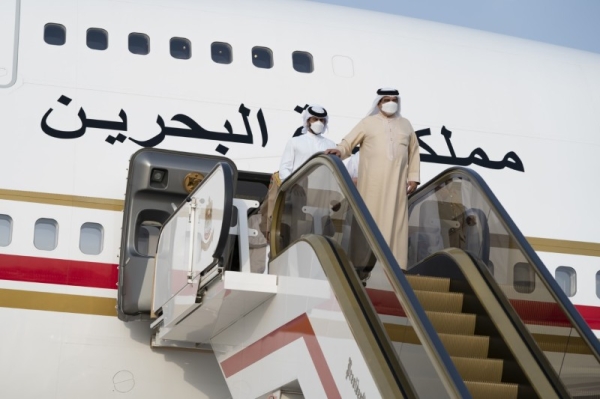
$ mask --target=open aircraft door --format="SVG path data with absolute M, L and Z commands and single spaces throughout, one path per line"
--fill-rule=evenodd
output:
M 155 149 L 142 149 L 134 154 L 130 161 L 125 201 L 120 254 L 117 308 L 119 319 L 126 321 L 144 319 L 150 319 L 151 314 L 155 264 L 159 233 L 165 223 L 200 182 L 220 163 L 228 164 L 234 187 L 237 180 L 237 169 L 232 161 L 223 157 L 167 151 Z

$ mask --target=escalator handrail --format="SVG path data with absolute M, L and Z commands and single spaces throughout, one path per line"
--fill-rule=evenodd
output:
M 452 167 L 442 172 L 421 187 L 409 197 L 408 207 L 410 212 L 411 205 L 431 193 L 439 184 L 456 177 L 468 180 L 480 191 L 492 209 L 497 215 L 500 222 L 525 256 L 527 261 L 533 268 L 536 274 L 568 318 L 572 326 L 588 346 L 590 350 L 600 364 L 600 342 L 588 325 L 545 266 L 535 251 L 518 228 L 495 195 L 480 175 L 471 169 L 460 167 Z
M 306 175 L 319 166 L 325 166 L 331 171 L 348 203 L 371 249 L 382 265 L 400 303 L 411 323 L 423 347 L 429 355 L 445 387 L 453 397 L 468 399 L 471 395 L 457 369 L 441 341 L 414 292 L 371 215 L 340 158 L 336 156 L 317 153 L 310 158 L 284 181 L 281 186 L 274 207 L 271 231 L 277 234 L 271 234 L 270 242 L 271 252 L 273 259 L 278 255 L 277 240 L 279 224 L 283 210 L 284 197 L 281 193 L 286 192 Z
M 501 331 L 507 345 L 529 379 L 531 384 L 544 399 L 554 396 L 565 398 L 569 397 L 569 393 L 549 361 L 535 342 L 533 335 L 526 327 L 514 309 L 510 304 L 509 300 L 491 274 L 487 266 L 479 259 L 468 252 L 457 248 L 447 248 L 429 256 L 418 264 L 417 268 L 425 262 L 435 258 L 444 257 L 451 259 L 459 269 L 468 285 L 473 291 L 495 326 Z M 435 277 L 445 277 L 445 271 L 436 266 L 436 271 L 430 274 Z M 423 275 L 430 275 L 428 272 Z
M 414 399 L 419 398 L 398 358 L 384 327 L 366 293 L 352 266 L 343 250 L 338 243 L 327 237 L 307 233 L 293 242 L 287 248 L 291 248 L 299 242 L 303 242 L 311 246 L 321 265 L 340 307 L 363 355 L 367 361 L 367 365 L 380 392 L 389 395 L 385 397 L 399 397 L 398 393 L 407 398 Z

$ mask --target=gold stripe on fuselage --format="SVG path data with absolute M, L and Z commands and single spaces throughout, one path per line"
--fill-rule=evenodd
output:
M 0 189 L 0 199 L 21 202 L 26 202 L 44 204 L 94 209 L 116 211 L 122 211 L 124 207 L 124 201 L 111 199 L 79 196 L 46 193 L 11 190 Z
M 568 254 L 600 257 L 600 244 L 596 243 L 575 241 L 560 240 L 532 237 L 526 237 L 528 241 L 536 251 L 543 252 L 561 253 Z
M 116 298 L 110 298 L 86 296 L 21 290 L 5 289 L 0 289 L 0 307 L 22 309 L 47 311 L 109 316 L 116 316 Z

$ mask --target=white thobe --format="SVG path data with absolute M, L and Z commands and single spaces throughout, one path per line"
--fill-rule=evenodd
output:
M 359 156 L 360 152 L 357 152 L 350 157 L 345 160 L 344 161 L 346 167 L 349 174 L 352 179 L 357 179 L 358 177 L 359 160 L 360 160 Z
M 353 148 L 360 144 L 361 156 L 358 171 L 358 190 L 398 262 L 404 270 L 407 266 L 408 224 L 406 185 L 408 181 L 420 182 L 420 162 L 418 141 L 412 126 L 408 120 L 402 117 L 387 118 L 380 113 L 363 119 L 342 141 L 338 146 L 344 159 L 350 156 Z
M 299 167 L 317 152 L 321 152 L 329 149 L 336 148 L 336 144 L 331 140 L 320 135 L 316 135 L 309 132 L 289 140 L 282 156 L 279 171 L 279 176 L 282 181 L 288 177 Z

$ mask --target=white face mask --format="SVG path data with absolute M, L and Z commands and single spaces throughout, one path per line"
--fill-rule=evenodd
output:
M 398 103 L 391 101 L 385 103 L 381 106 L 381 110 L 388 115 L 391 115 L 396 113 L 398 109 Z
M 313 122 L 310 126 L 311 131 L 315 134 L 319 135 L 323 133 L 325 125 L 322 122 L 318 121 L 317 122 Z

